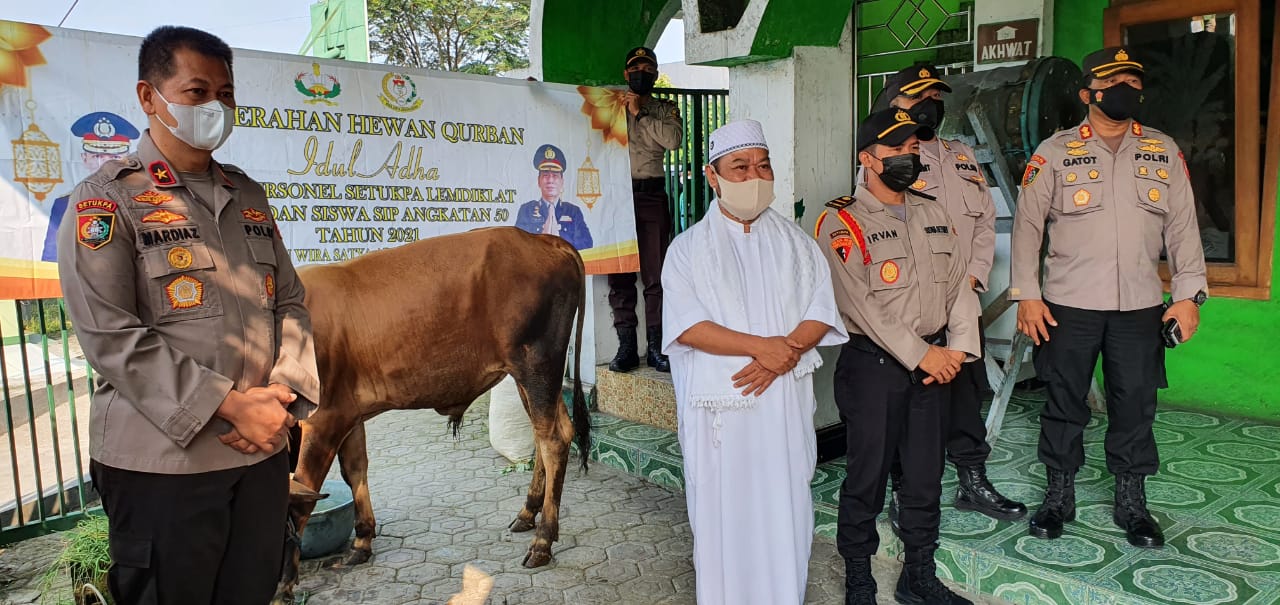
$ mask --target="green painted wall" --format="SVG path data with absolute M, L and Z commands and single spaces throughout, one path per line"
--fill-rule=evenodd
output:
M 752 47 L 752 56 L 777 58 L 789 56 L 795 46 L 812 46 L 833 47 L 837 45 L 853 8 L 853 0 L 792 0 L 788 2 L 772 2 L 766 7 Z
M 1069 59 L 1079 65 L 1085 55 L 1103 47 L 1103 10 L 1109 6 L 1109 0 L 1057 0 L 1054 5 L 1053 34 L 1053 55 Z
M 623 60 L 630 49 L 644 44 L 663 8 L 668 4 L 667 0 L 546 0 L 543 11 L 542 34 L 543 77 L 545 81 L 574 84 L 599 85 L 623 84 Z M 684 59 L 673 57 L 658 57 L 664 62 Z

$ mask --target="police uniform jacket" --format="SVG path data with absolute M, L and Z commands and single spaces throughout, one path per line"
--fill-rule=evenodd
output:
M 920 159 L 925 168 L 911 188 L 936 198 L 945 207 L 955 230 L 959 251 L 966 264 L 966 273 L 978 280 L 978 290 L 985 291 L 994 257 L 996 236 L 995 229 L 996 210 L 985 178 L 981 173 L 973 149 L 959 141 L 938 139 L 920 143 Z
M 909 190 L 906 195 L 906 223 L 890 212 L 869 190 L 859 186 L 852 195 L 828 202 L 829 208 L 820 216 L 814 229 L 831 266 L 838 308 L 850 334 L 864 334 L 909 369 L 916 369 L 930 346 L 923 338 L 947 328 L 948 348 L 966 353 L 967 362 L 980 358 L 978 319 L 980 312 L 977 296 L 969 286 L 966 265 L 945 209 L 935 200 Z
M 627 111 L 628 143 L 632 179 L 664 177 L 662 162 L 665 150 L 674 150 L 680 146 L 683 136 L 683 128 L 677 104 L 672 101 L 651 97 L 642 101 L 637 115 L 633 116 Z
M 558 229 L 556 234 L 566 240 L 577 250 L 585 250 L 593 247 L 593 239 L 580 208 L 569 202 L 558 201 L 555 205 L 555 218 Z M 552 204 L 539 198 L 522 204 L 517 214 L 516 227 L 531 233 L 543 233 L 543 228 Z
M 147 134 L 140 139 L 137 153 L 108 163 L 77 186 L 58 235 L 59 270 L 66 305 L 86 358 L 99 375 L 91 406 L 90 457 L 106 465 L 134 471 L 170 474 L 190 474 L 251 465 L 268 457 L 270 453 L 242 454 L 217 440 L 231 425 L 213 415 L 229 391 L 280 383 L 299 393 L 290 411 L 302 418 L 319 399 L 319 383 L 309 316 L 303 305 L 304 290 L 276 229 L 263 189 L 236 167 L 212 162 L 214 199 L 200 200 L 185 186 Z
M 1127 311 L 1153 307 L 1162 304 L 1162 283 L 1158 270 L 1162 248 L 1167 250 L 1173 300 L 1188 299 L 1207 287 L 1205 264 L 1189 177 L 1179 148 L 1167 134 L 1134 122 L 1114 153 L 1085 120 L 1078 128 L 1062 131 L 1042 143 L 1028 163 L 1018 201 L 1012 237 L 1012 276 L 1010 294 L 1011 300 L 1044 299 L 1073 308 L 1110 311 Z M 1049 238 L 1048 254 L 1044 261 L 1044 283 L 1041 289 L 1039 272 L 1041 244 L 1047 231 Z

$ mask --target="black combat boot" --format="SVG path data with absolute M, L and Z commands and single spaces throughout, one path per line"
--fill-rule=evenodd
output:
M 877 586 L 873 576 L 869 557 L 860 557 L 852 559 L 846 558 L 845 563 L 846 571 L 845 584 L 846 590 L 845 605 L 876 605 Z
M 1076 511 L 1074 481 L 1075 473 L 1049 468 L 1047 468 L 1048 484 L 1042 505 L 1029 522 L 1029 534 L 1040 539 L 1056 539 L 1062 535 L 1064 523 L 1074 521 L 1076 516 Z
M 655 369 L 660 372 L 670 372 L 669 357 L 661 353 L 662 341 L 662 331 L 660 326 L 654 327 L 650 326 L 647 330 L 647 351 L 646 355 L 647 365 Z
M 1147 509 L 1145 490 L 1145 476 L 1133 473 L 1121 473 L 1116 476 L 1115 503 L 1113 518 L 1116 525 L 1125 530 L 1128 541 L 1132 546 L 1143 548 L 1161 548 L 1164 544 L 1164 537 L 1158 524 Z
M 897 537 L 901 540 L 901 530 L 899 522 L 900 510 L 900 501 L 899 494 L 902 479 L 901 470 L 896 468 L 890 470 L 890 495 L 888 513 L 888 518 L 890 522 L 892 530 Z
M 956 466 L 959 484 L 954 505 L 958 509 L 975 511 L 999 520 L 1015 520 L 1023 518 L 1027 512 L 1026 506 L 1022 503 L 1010 500 L 998 492 L 988 480 L 984 463 L 971 466 Z
M 896 587 L 895 596 L 898 603 L 913 605 L 973 605 L 971 601 L 949 590 L 937 577 L 934 556 L 937 547 L 936 544 L 925 548 L 911 548 L 906 551 L 905 562 Z
M 609 365 L 610 372 L 627 372 L 638 367 L 639 363 L 637 337 L 636 328 L 618 328 L 619 347 L 617 353 Z

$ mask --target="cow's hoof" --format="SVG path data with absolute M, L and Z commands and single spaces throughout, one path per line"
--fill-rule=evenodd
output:
M 527 568 L 535 568 L 547 565 L 551 560 L 551 556 L 549 552 L 544 552 L 536 551 L 531 549 L 527 554 L 523 562 L 523 566 Z
M 366 563 L 371 557 L 371 550 L 357 549 L 352 549 L 339 561 L 332 565 L 331 569 L 343 569 Z
M 518 517 L 509 525 L 509 529 L 513 532 L 520 533 L 529 531 L 535 528 L 536 526 L 532 520 L 528 521 L 523 520 Z

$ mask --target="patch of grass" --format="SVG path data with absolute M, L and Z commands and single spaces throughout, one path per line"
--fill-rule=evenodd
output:
M 65 543 L 64 549 L 50 565 L 42 577 L 40 587 L 42 605 L 72 605 L 76 603 L 92 603 L 96 601 L 91 592 L 85 594 L 82 589 L 85 584 L 93 584 L 107 599 L 107 605 L 112 605 L 107 586 L 107 573 L 112 563 L 109 550 L 109 528 L 107 518 L 101 515 L 89 515 L 78 523 L 76 527 L 64 533 Z M 54 589 L 63 580 L 69 580 L 73 595 L 56 595 Z

